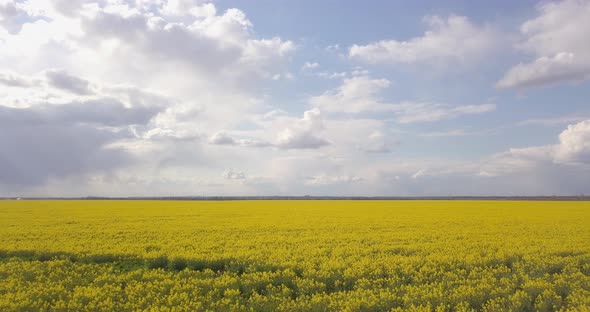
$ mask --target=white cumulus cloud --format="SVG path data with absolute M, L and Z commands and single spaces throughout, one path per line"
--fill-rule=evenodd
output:
M 535 57 L 532 61 L 521 63 L 511 68 L 497 83 L 498 88 L 522 88 L 545 85 L 569 81 L 582 81 L 590 78 L 590 44 L 587 31 L 583 31 L 590 28 L 590 1 L 574 0 L 564 0 L 566 1 L 548 2 L 538 5 L 538 15 L 534 18 L 523 23 L 520 30 L 524 40 L 518 45 L 518 49 L 531 54 Z
M 320 110 L 316 108 L 304 112 L 303 118 L 299 120 L 279 133 L 276 146 L 283 149 L 316 149 L 330 144 L 328 141 L 320 136 L 324 128 L 324 125 Z
M 495 48 L 498 37 L 495 31 L 489 27 L 476 25 L 464 16 L 452 15 L 446 18 L 435 16 L 426 16 L 423 21 L 430 27 L 422 36 L 403 41 L 397 40 L 383 40 L 364 45 L 354 45 L 350 47 L 348 55 L 350 58 L 373 64 L 447 64 L 451 63 L 458 64 L 464 63 L 481 58 Z
M 569 126 L 559 136 L 560 143 L 557 147 L 555 156 L 557 161 L 568 163 L 579 163 L 590 164 L 590 120 L 586 120 Z

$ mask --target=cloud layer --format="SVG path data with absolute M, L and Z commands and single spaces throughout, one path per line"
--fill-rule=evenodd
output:
M 388 79 L 372 79 L 367 76 L 357 76 L 350 78 L 345 78 L 340 86 L 334 89 L 329 90 L 318 96 L 310 97 L 310 104 L 329 112 L 359 113 L 366 112 L 378 112 L 389 115 L 396 118 L 400 123 L 429 122 L 452 118 L 463 115 L 484 113 L 494 111 L 496 108 L 495 104 L 487 104 L 465 105 L 454 106 L 440 103 L 420 103 L 407 101 L 400 103 L 386 103 L 379 96 L 380 92 L 390 87 L 391 83 Z
M 276 195 L 496 195 L 576 194 L 589 191 L 590 142 L 590 114 L 583 102 L 590 72 L 590 48 L 585 30 L 590 28 L 590 2 L 579 0 L 543 2 L 518 18 L 518 30 L 492 13 L 432 15 L 425 7 L 415 16 L 384 21 L 390 28 L 329 33 L 329 27 L 304 32 L 308 16 L 299 16 L 297 26 L 287 19 L 276 25 L 276 13 L 241 2 L 239 8 L 225 7 L 226 3 L 195 0 L 52 0 L 0 0 L 0 196 L 55 196 Z M 558 101 L 532 87 L 574 81 L 573 87 Z M 525 98 L 503 89 L 531 89 Z

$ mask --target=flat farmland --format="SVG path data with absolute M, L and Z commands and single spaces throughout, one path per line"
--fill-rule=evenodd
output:
M 590 202 L 528 201 L 327 201 L 53 201 L 0 201 L 0 311 L 408 311 L 584 311 L 590 309 Z

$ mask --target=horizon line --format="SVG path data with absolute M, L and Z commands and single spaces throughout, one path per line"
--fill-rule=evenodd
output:
M 198 196 L 193 196 L 190 195 L 186 196 L 62 196 L 0 196 L 0 200 L 159 200 L 163 201 L 170 200 L 209 201 L 240 200 L 545 200 L 564 201 L 562 200 L 575 201 L 590 201 L 590 195 L 515 195 L 509 196 L 503 195 L 481 196 L 465 196 L 461 195 L 457 196 L 362 196 L 335 196 L 313 195 L 279 195 L 259 196 L 255 195 L 247 196 L 226 195 Z

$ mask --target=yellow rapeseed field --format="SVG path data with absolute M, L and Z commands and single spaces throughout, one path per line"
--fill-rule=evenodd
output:
M 476 201 L 302 201 L 0 201 L 0 311 L 370 311 L 590 311 L 590 202 Z

